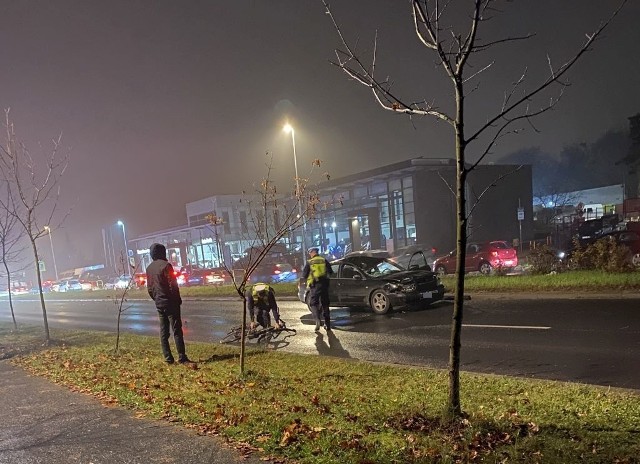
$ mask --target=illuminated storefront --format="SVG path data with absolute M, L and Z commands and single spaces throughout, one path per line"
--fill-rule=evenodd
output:
M 338 257 L 350 251 L 369 249 L 393 250 L 415 244 L 447 250 L 455 246 L 456 229 L 455 186 L 455 164 L 453 159 L 435 159 L 416 158 L 330 181 L 316 187 L 323 207 L 306 225 L 306 246 L 315 245 L 328 255 Z M 149 261 L 148 246 L 155 241 L 165 244 L 175 265 L 197 264 L 206 267 L 218 267 L 224 262 L 230 263 L 239 258 L 252 243 L 251 212 L 243 195 L 219 195 L 188 203 L 186 207 L 188 222 L 186 226 L 158 232 L 134 239 L 144 268 Z M 512 241 L 522 235 L 525 240 L 532 236 L 532 189 L 531 166 L 478 165 L 467 179 L 467 212 L 470 237 L 474 240 L 502 239 Z M 283 245 L 292 252 L 298 252 L 302 244 L 302 231 L 298 230 L 282 239 Z M 221 218 L 223 223 L 213 228 L 208 218 L 212 213 Z M 274 224 L 278 224 L 280 211 L 269 212 Z M 524 205 L 524 220 L 516 218 L 519 205 Z

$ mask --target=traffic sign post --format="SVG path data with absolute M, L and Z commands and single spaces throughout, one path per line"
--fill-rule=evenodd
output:
M 517 217 L 519 224 L 519 237 L 520 251 L 522 254 L 522 222 L 524 219 L 524 209 L 521 205 L 520 201 L 520 197 L 518 201 L 519 205 L 517 209 Z

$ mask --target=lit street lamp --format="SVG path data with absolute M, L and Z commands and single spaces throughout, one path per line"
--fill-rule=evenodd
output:
M 126 275 L 130 277 L 129 263 L 128 250 L 126 236 L 125 228 L 125 224 L 121 220 L 117 220 L 117 225 L 122 227 L 124 244 L 125 260 Z
M 49 236 L 52 255 L 52 259 L 54 267 L 56 281 L 59 281 L 57 267 L 55 257 L 54 249 L 53 245 L 52 238 L 51 230 L 49 226 L 44 226 L 44 228 L 47 232 Z
M 299 216 L 303 220 L 302 229 L 302 245 L 301 249 L 302 253 L 302 264 L 304 264 L 306 256 L 306 224 L 305 220 L 303 216 L 302 205 L 302 200 L 300 188 L 298 170 L 297 165 L 297 161 L 295 139 L 295 132 L 292 126 L 287 123 L 283 129 L 286 133 L 291 133 L 293 150 L 294 166 L 295 170 L 296 190 L 296 196 L 298 204 Z

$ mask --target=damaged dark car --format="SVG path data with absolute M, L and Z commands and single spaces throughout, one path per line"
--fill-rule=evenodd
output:
M 444 298 L 444 287 L 441 283 L 438 276 L 430 270 L 414 266 L 410 269 L 406 269 L 393 261 L 384 257 L 354 253 L 344 258 L 331 263 L 334 274 L 331 278 L 331 282 L 329 291 L 331 306 L 338 307 L 370 307 L 375 314 L 385 314 L 391 310 L 412 307 L 426 306 Z M 299 297 L 302 302 L 308 303 L 308 292 L 305 282 L 300 278 L 299 285 Z

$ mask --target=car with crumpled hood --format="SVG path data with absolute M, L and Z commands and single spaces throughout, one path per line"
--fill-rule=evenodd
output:
M 337 307 L 367 307 L 377 314 L 385 314 L 391 310 L 411 307 L 426 306 L 443 299 L 444 295 L 444 287 L 435 273 L 426 269 L 406 269 L 393 261 L 383 256 L 376 256 L 366 252 L 357 252 L 350 254 L 344 258 L 331 262 L 331 266 L 334 273 L 330 280 L 329 290 L 330 306 Z M 304 279 L 300 277 L 298 287 L 300 300 L 308 304 L 309 292 Z

